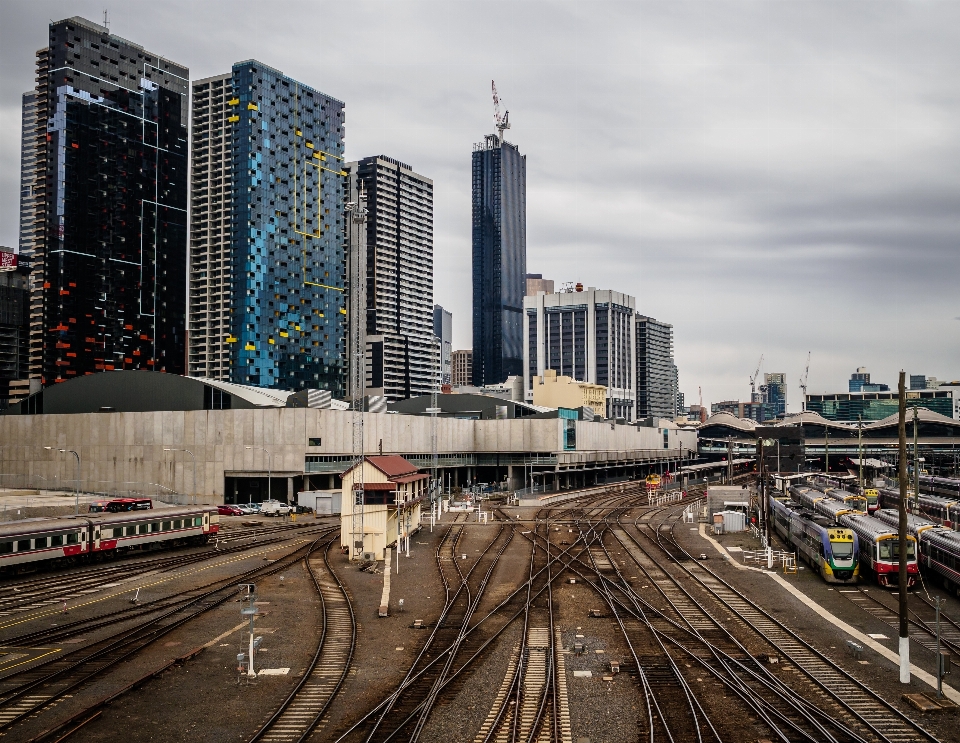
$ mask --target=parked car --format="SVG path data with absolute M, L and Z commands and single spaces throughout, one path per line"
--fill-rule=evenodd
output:
M 285 516 L 291 513 L 293 509 L 292 507 L 285 503 L 277 500 L 266 500 L 262 502 L 260 510 L 261 515 L 268 516 Z
M 237 506 L 243 515 L 259 515 L 259 508 L 254 506 L 259 506 L 259 504 L 248 503 L 246 504 L 239 504 Z
M 244 514 L 239 507 L 232 505 L 218 505 L 218 512 L 220 515 L 241 516 Z

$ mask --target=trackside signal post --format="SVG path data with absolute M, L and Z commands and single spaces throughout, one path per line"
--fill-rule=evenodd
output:
M 248 679 L 257 677 L 254 666 L 254 655 L 256 647 L 254 632 L 254 621 L 258 611 L 255 604 L 256 598 L 256 589 L 255 584 L 240 584 L 241 595 L 241 616 L 245 618 L 249 618 L 249 653 L 246 665 Z M 244 662 L 243 653 L 238 654 L 238 665 L 242 670 Z

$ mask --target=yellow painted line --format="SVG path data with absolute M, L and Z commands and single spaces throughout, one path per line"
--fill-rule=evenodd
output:
M 62 652 L 62 648 L 54 648 L 43 654 L 25 659 L 17 663 L 1 667 L 0 668 L 0 673 L 6 672 L 6 671 L 23 665 L 27 665 L 47 656 Z M 29 647 L 24 649 L 29 650 Z
M 128 594 L 138 589 L 143 589 L 160 585 L 175 580 L 233 563 L 249 559 L 256 556 L 278 551 L 287 547 L 273 547 L 257 552 L 251 552 L 189 571 L 175 574 L 163 579 L 137 586 L 132 585 L 127 589 L 71 606 L 71 610 L 93 605 L 97 603 Z M 47 611 L 22 618 L 16 621 L 0 625 L 0 630 L 5 629 L 46 617 L 63 614 L 61 609 L 52 609 Z M 288 547 L 295 547 L 295 546 L 311 540 L 301 539 L 291 543 Z
M 204 648 L 208 648 L 212 646 L 228 636 L 249 625 L 248 622 L 244 621 L 231 629 L 221 634 L 202 646 Z

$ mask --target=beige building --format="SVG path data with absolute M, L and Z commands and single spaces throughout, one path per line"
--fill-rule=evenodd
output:
M 533 383 L 533 405 L 555 408 L 566 408 L 575 409 L 581 407 L 589 407 L 593 409 L 595 415 L 604 416 L 606 409 L 606 398 L 607 388 L 602 385 L 577 381 L 568 376 L 558 376 L 556 370 L 550 369 L 545 369 L 542 376 L 535 377 Z
M 369 456 L 363 460 L 362 479 L 359 465 L 355 465 L 343 473 L 341 532 L 341 546 L 348 548 L 351 559 L 359 560 L 366 554 L 378 560 L 384 559 L 385 548 L 395 543 L 399 546 L 402 540 L 420 528 L 421 504 L 427 492 L 428 475 L 419 473 L 416 467 L 401 456 Z M 362 513 L 354 513 L 355 494 L 363 490 Z

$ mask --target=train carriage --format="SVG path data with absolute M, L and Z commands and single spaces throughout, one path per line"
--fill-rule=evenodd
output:
M 64 562 L 87 560 L 125 552 L 131 549 L 161 548 L 189 544 L 202 544 L 219 531 L 219 516 L 216 506 L 194 506 L 121 513 L 99 513 L 68 517 L 26 519 L 0 524 L 0 573 L 11 573 Z
M 898 532 L 876 518 L 861 514 L 847 514 L 841 517 L 841 524 L 853 530 L 859 537 L 860 567 L 869 569 L 873 572 L 879 585 L 885 587 L 897 587 L 900 556 Z M 912 587 L 916 581 L 919 570 L 917 559 L 916 538 L 908 535 L 907 556 L 908 587 Z
M 939 525 L 956 530 L 960 527 L 960 500 L 939 496 L 921 494 L 918 498 L 913 498 L 912 491 L 908 498 L 908 504 L 915 506 L 920 513 Z M 899 491 L 894 489 L 881 489 L 880 494 L 881 502 L 884 508 L 898 509 L 899 505 Z
M 31 518 L 0 524 L 0 571 L 5 571 L 10 567 L 48 560 L 77 557 L 88 554 L 90 550 L 89 539 L 90 526 L 86 521 L 73 518 Z
M 925 530 L 920 534 L 921 552 L 921 562 L 925 568 L 938 574 L 944 581 L 948 588 L 953 588 L 960 596 L 960 533 L 940 526 Z
M 206 542 L 210 535 L 219 532 L 219 515 L 216 507 L 196 506 L 95 515 L 88 517 L 94 526 L 93 551 L 123 551 L 155 546 L 165 542 L 182 541 L 197 544 Z
M 921 516 L 913 514 L 907 514 L 907 529 L 908 533 L 915 537 L 919 537 L 925 530 L 932 528 L 938 528 L 937 524 Z M 899 511 L 894 509 L 880 509 L 874 515 L 874 517 L 896 530 L 899 530 Z M 922 541 L 921 543 L 921 553 L 922 551 Z
M 953 500 L 960 500 L 960 479 L 939 477 L 926 475 L 919 475 L 920 491 L 949 498 Z
M 783 539 L 796 548 L 798 552 L 813 569 L 817 570 L 827 583 L 854 584 L 859 577 L 858 537 L 851 529 L 840 527 L 828 518 L 804 509 L 794 509 L 784 502 L 771 497 L 770 503 L 774 527 L 776 531 Z
M 834 524 L 839 525 L 841 517 L 847 514 L 862 514 L 866 512 L 852 509 L 844 502 L 835 500 L 828 498 L 824 498 L 817 501 L 815 511 L 819 514 L 831 520 Z

